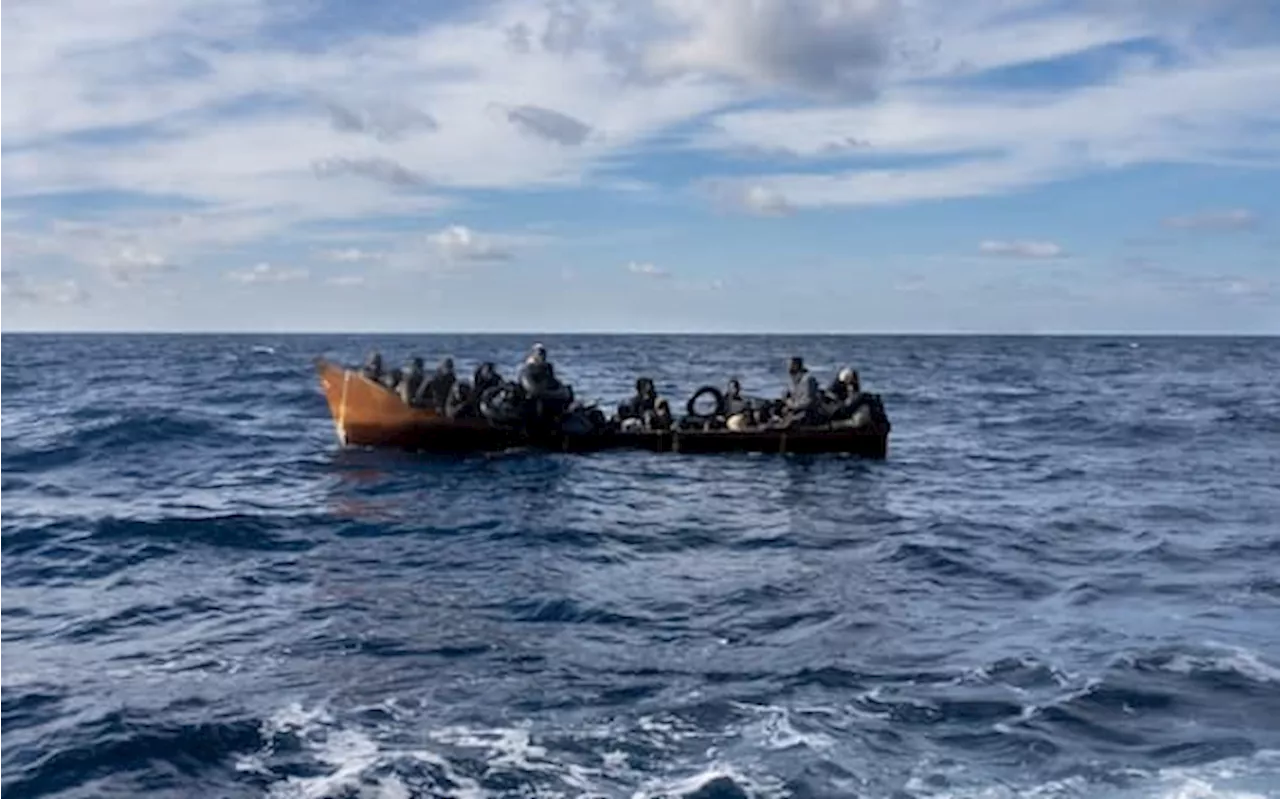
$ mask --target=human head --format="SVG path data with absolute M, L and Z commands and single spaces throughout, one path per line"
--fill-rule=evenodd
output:
M 637 395 L 645 397 L 652 396 L 655 392 L 654 383 L 649 377 L 639 377 L 635 384 Z
M 791 375 L 796 375 L 805 371 L 805 367 L 802 358 L 794 356 L 789 359 L 788 368 L 788 373 Z
M 737 397 L 740 394 L 741 390 L 740 382 L 735 378 L 729 380 L 727 386 L 729 395 Z
M 440 371 L 444 373 L 452 373 L 454 370 L 454 364 L 452 358 L 446 357 L 440 362 Z
M 545 346 L 540 343 L 535 343 L 531 350 L 531 356 L 535 363 L 544 363 L 547 359 L 547 354 Z
M 657 400 L 655 406 L 655 410 L 659 413 L 665 415 L 669 415 L 670 411 L 670 407 L 668 401 L 664 398 Z
M 380 353 L 376 351 L 371 351 L 366 358 L 366 364 L 367 366 L 379 369 L 382 367 L 382 357 Z
M 409 368 L 416 372 L 421 372 L 424 367 L 424 362 L 423 358 L 415 356 L 410 359 Z

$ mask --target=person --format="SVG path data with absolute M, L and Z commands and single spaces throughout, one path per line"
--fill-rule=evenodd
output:
M 422 382 L 425 378 L 423 358 L 415 356 L 406 364 L 401 381 L 397 389 L 402 401 L 411 405 L 417 400 L 417 395 Z
M 843 367 L 828 388 L 827 393 L 838 403 L 842 405 L 847 403 L 860 393 L 860 383 L 858 373 L 849 367 Z
M 738 379 L 729 379 L 724 397 L 723 413 L 726 418 L 735 416 L 749 410 L 751 404 L 742 396 L 740 383 Z
M 656 430 L 670 430 L 674 422 L 669 403 L 664 397 L 657 400 L 652 411 L 649 411 L 646 415 L 647 426 L 651 429 Z
M 626 401 L 620 404 L 618 408 L 618 420 L 622 421 L 631 418 L 644 419 L 646 414 L 654 410 L 658 401 L 654 381 L 647 377 L 642 376 L 635 381 L 635 394 Z
M 472 388 L 473 393 L 476 397 L 480 397 L 490 388 L 501 385 L 502 379 L 498 373 L 493 362 L 484 362 L 478 366 L 473 375 Z
M 453 384 L 445 403 L 445 414 L 452 418 L 467 418 L 475 415 L 478 393 L 474 391 L 472 385 L 464 380 L 459 380 Z
M 829 387 L 826 392 L 832 404 L 831 411 L 831 421 L 838 421 L 851 418 L 861 401 L 860 383 L 858 373 L 849 367 L 841 368 L 836 378 Z
M 539 423 L 550 422 L 562 415 L 573 402 L 572 388 L 561 384 L 556 377 L 553 365 L 548 361 L 546 349 L 541 343 L 536 343 L 518 372 L 517 382 L 524 395 L 526 402 L 525 418 L 529 421 Z
M 456 380 L 452 358 L 446 357 L 441 361 L 433 375 L 429 379 L 422 381 L 417 393 L 416 398 L 418 404 L 438 410 L 444 410 L 448 398 Z
M 531 396 L 540 394 L 555 390 L 558 386 L 558 382 L 555 377 L 553 365 L 548 361 L 546 349 L 541 343 L 536 343 L 520 368 L 517 380 L 521 387 Z
M 791 357 L 788 366 L 788 372 L 790 383 L 785 399 L 785 407 L 788 425 L 801 424 L 811 424 L 820 421 L 819 405 L 821 394 L 817 379 L 806 369 L 802 357 Z
M 371 351 L 368 355 L 364 364 L 361 370 L 361 374 L 365 377 L 376 382 L 381 382 L 383 377 L 383 360 L 381 354 L 376 351 Z

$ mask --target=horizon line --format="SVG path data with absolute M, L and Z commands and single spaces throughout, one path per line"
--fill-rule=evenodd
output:
M 1096 337 L 1121 338 L 1280 338 L 1280 332 L 1186 331 L 1020 331 L 714 331 L 574 330 L 570 331 L 532 330 L 511 331 L 445 330 L 250 330 L 112 329 L 21 329 L 17 330 L 0 330 L 0 335 L 87 335 L 110 336 L 164 335 L 223 336 L 530 336 L 611 336 L 796 337 L 946 337 L 1073 338 Z

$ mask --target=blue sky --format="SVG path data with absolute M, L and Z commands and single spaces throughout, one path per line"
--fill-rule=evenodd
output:
M 1280 332 L 1280 6 L 1272 0 L 813 0 L 583 0 L 423 3 L 236 0 L 13 0 L 3 5 L 3 329 L 192 330 L 976 332 Z

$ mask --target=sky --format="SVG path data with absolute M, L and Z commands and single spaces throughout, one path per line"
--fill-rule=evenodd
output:
M 1280 3 L 1275 0 L 526 0 L 402 3 L 389 0 L 7 0 L 3 5 L 3 330 L 231 331 L 1280 333 Z

